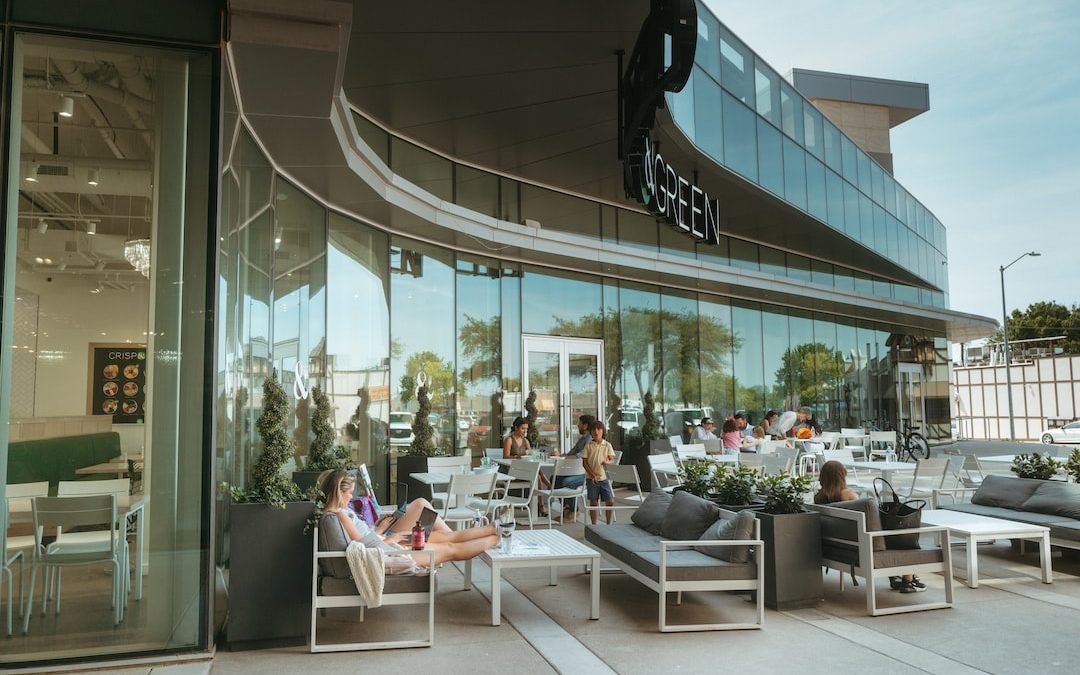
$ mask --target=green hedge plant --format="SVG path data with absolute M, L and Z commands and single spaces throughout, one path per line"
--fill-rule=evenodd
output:
M 740 465 L 732 469 L 718 470 L 713 480 L 713 490 L 716 502 L 723 505 L 738 506 L 748 505 L 752 502 L 755 490 L 761 477 L 759 472 L 745 465 Z
M 785 472 L 775 475 L 764 476 L 758 479 L 757 488 L 759 493 L 764 497 L 765 505 L 761 510 L 766 513 L 777 515 L 799 513 L 804 511 L 805 496 L 811 491 L 812 480 L 810 476 L 794 476 Z
M 1028 454 L 1020 454 L 1014 457 L 1011 471 L 1021 478 L 1027 478 L 1045 480 L 1049 480 L 1063 467 L 1062 463 L 1049 455 L 1043 456 L 1039 452 Z

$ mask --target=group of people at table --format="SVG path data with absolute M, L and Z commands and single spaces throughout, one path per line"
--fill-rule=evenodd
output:
M 769 410 L 758 425 L 751 427 L 747 415 L 738 412 L 724 421 L 718 436 L 716 432 L 716 423 L 709 417 L 703 417 L 697 425 L 686 430 L 683 435 L 683 440 L 687 442 L 714 440 L 721 440 L 725 453 L 730 454 L 741 452 L 757 452 L 762 440 L 781 440 L 785 438 L 798 438 L 800 430 L 807 429 L 811 435 L 820 435 L 822 428 L 810 408 L 800 407 L 795 413 L 795 420 L 793 425 L 786 429 L 779 428 L 777 424 L 781 414 L 774 410 Z

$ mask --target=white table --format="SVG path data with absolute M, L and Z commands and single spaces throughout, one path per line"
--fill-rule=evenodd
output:
M 410 477 L 422 483 L 430 485 L 440 485 L 449 483 L 453 475 L 490 475 L 485 473 L 454 474 L 439 472 L 415 472 L 410 474 Z M 499 472 L 496 480 L 497 482 L 510 480 L 512 478 L 507 474 Z
M 511 536 L 515 548 L 508 554 L 504 554 L 499 546 L 483 552 L 480 557 L 491 566 L 491 582 L 492 626 L 500 626 L 501 608 L 501 573 L 504 568 L 550 567 L 550 585 L 557 585 L 559 566 L 574 565 L 587 565 L 590 570 L 591 602 L 591 619 L 599 619 L 600 578 L 600 553 L 557 530 L 518 530 Z M 539 547 L 532 550 L 528 547 Z
M 1016 456 L 1014 453 L 1009 455 L 1001 455 L 982 457 L 978 457 L 979 464 L 986 463 L 991 463 L 1012 464 Z
M 914 463 L 903 462 L 875 461 L 857 461 L 852 463 L 852 466 L 857 469 L 876 471 L 880 471 L 884 479 L 891 482 L 892 475 L 896 472 L 914 472 L 917 465 Z
M 134 524 L 136 540 L 135 547 L 135 568 L 137 572 L 135 576 L 135 590 L 136 600 L 141 600 L 143 593 L 143 545 L 145 525 L 144 508 L 148 501 L 148 497 L 142 494 L 135 495 L 118 495 L 116 501 L 118 525 L 125 525 Z M 9 523 L 33 523 L 33 518 L 31 498 L 12 498 L 8 500 L 9 508 Z
M 967 585 L 971 588 L 978 588 L 977 543 L 984 541 L 991 541 L 1002 538 L 1017 539 L 1038 539 L 1040 543 L 1042 578 L 1043 583 L 1052 583 L 1052 572 L 1050 546 L 1050 530 L 1046 527 L 979 515 L 944 509 L 935 509 L 922 511 L 922 524 L 946 527 L 950 534 L 961 538 L 966 542 L 967 573 Z
M 129 457 L 122 455 L 107 462 L 78 468 L 74 472 L 79 475 L 104 475 L 115 474 L 118 479 L 124 478 L 128 473 L 129 467 L 128 463 L 129 459 L 137 463 L 142 463 L 144 460 L 142 456 L 133 456 Z

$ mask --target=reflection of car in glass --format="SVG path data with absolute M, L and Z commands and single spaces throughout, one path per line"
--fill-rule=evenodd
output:
M 663 421 L 665 433 L 669 435 L 681 434 L 685 426 L 698 426 L 702 417 L 711 417 L 711 408 L 682 408 L 670 410 L 664 413 Z
M 1080 421 L 1075 421 L 1058 428 L 1049 428 L 1044 431 L 1041 436 L 1042 443 L 1047 444 L 1080 444 Z
M 644 415 L 642 411 L 634 410 L 622 410 L 619 414 L 619 418 L 615 424 L 626 433 L 634 432 L 635 430 L 639 432 L 645 421 Z
M 390 412 L 389 436 L 391 446 L 407 446 L 411 444 L 413 440 L 412 423 L 413 425 L 413 414 L 409 412 Z

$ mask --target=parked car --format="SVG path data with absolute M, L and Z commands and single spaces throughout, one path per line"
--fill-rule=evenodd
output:
M 1042 443 L 1047 444 L 1080 444 L 1080 421 L 1075 421 L 1058 428 L 1049 428 L 1044 431 L 1041 436 Z
M 407 446 L 411 445 L 413 438 L 412 426 L 413 422 L 413 413 L 405 411 L 390 412 L 389 436 L 391 446 Z
M 640 427 L 644 425 L 645 420 L 643 412 L 639 410 L 629 410 L 623 409 L 619 414 L 619 418 L 615 424 L 622 429 L 625 433 L 640 432 Z

